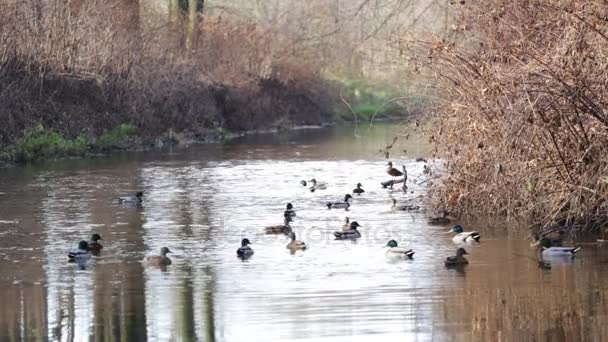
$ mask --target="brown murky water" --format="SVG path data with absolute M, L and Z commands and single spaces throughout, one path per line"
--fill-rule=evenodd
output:
M 250 137 L 225 146 L 201 146 L 165 152 L 128 153 L 91 160 L 65 161 L 0 171 L 0 341 L 287 341 L 375 341 L 392 338 L 410 341 L 605 341 L 608 337 L 608 252 L 600 246 L 586 244 L 577 259 L 553 264 L 552 270 L 539 269 L 527 242 L 519 235 L 507 235 L 504 227 L 471 226 L 482 233 L 482 244 L 468 247 L 470 264 L 464 271 L 446 270 L 441 261 L 456 250 L 446 227 L 428 226 L 424 215 L 389 211 L 391 196 L 402 201 L 424 195 L 422 164 L 411 159 L 426 152 L 421 139 L 404 140 L 395 159 L 408 165 L 413 193 L 405 194 L 380 188 L 386 162 L 377 150 L 391 141 L 397 127 L 382 124 L 370 130 L 326 129 Z M 292 201 L 298 214 L 293 229 L 311 247 L 292 256 L 286 248 L 287 237 L 264 235 L 263 226 L 281 223 L 284 204 Z M 94 232 L 102 234 L 105 246 L 101 256 L 91 260 L 84 270 L 66 261 L 66 253 Z M 341 226 L 345 215 L 360 222 L 363 236 L 357 242 L 337 241 L 330 234 Z M 387 261 L 383 247 L 390 238 L 417 250 L 413 261 Z M 365 195 L 355 198 L 350 211 L 325 209 L 324 202 L 341 198 L 358 182 L 364 183 Z M 171 247 L 173 264 L 166 271 L 141 265 L 143 256 L 157 252 L 161 246 Z M 146 201 L 142 207 L 118 206 L 116 196 L 139 189 L 146 191 Z M 247 262 L 240 262 L 234 254 L 242 237 L 249 237 L 256 254 Z M 299 186 L 299 180 L 313 177 L 328 182 L 328 189 L 312 193 Z

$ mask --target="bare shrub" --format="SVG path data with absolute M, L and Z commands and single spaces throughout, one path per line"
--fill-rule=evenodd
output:
M 302 48 L 272 30 L 254 25 L 228 21 L 219 17 L 199 15 L 193 41 L 186 50 L 186 17 L 169 20 L 162 15 L 140 14 L 136 1 L 102 0 L 80 1 L 50 1 L 26 0 L 17 2 L 1 2 L 0 10 L 0 119 L 7 124 L 0 126 L 0 141 L 4 147 L 11 144 L 26 130 L 39 124 L 59 131 L 70 138 L 84 134 L 94 138 L 122 123 L 133 123 L 144 138 L 153 139 L 168 131 L 180 131 L 199 136 L 217 128 L 237 130 L 263 127 L 274 123 L 288 114 L 291 121 L 326 120 L 332 114 L 325 110 L 314 116 L 308 115 L 330 100 L 331 86 L 319 79 L 320 65 L 311 62 L 314 51 Z M 281 92 L 264 89 L 270 80 L 284 87 Z M 299 103 L 295 99 L 305 97 L 306 101 Z M 272 101 L 260 101 L 270 95 Z
M 455 13 L 450 37 L 418 39 L 402 37 L 401 47 L 408 57 L 407 61 L 434 78 L 437 93 L 441 100 L 437 102 L 438 128 L 432 135 L 438 157 L 445 158 L 445 170 L 433 184 L 433 198 L 437 206 L 444 207 L 461 214 L 504 216 L 539 225 L 570 224 L 589 229 L 602 226 L 608 219 L 608 161 L 606 157 L 608 142 L 608 4 L 598 1 L 487 0 L 454 2 Z

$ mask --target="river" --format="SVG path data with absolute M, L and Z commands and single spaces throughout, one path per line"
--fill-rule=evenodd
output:
M 0 170 L 0 341 L 373 341 L 394 338 L 404 341 L 599 341 L 608 339 L 608 252 L 600 246 L 587 244 L 575 259 L 553 264 L 550 270 L 539 268 L 524 236 L 507 232 L 507 226 L 464 225 L 481 232 L 481 244 L 468 247 L 470 264 L 462 270 L 445 269 L 443 259 L 456 251 L 447 227 L 427 225 L 428 213 L 391 212 L 391 198 L 421 202 L 426 193 L 422 163 L 413 160 L 429 153 L 424 137 L 410 136 L 396 125 L 380 124 L 373 127 L 316 129 L 244 137 L 223 145 L 197 145 L 187 148 L 122 153 L 92 159 L 59 161 Z M 291 254 L 285 247 L 289 240 L 284 235 L 264 235 L 264 226 L 281 223 L 285 203 L 292 202 L 297 214 L 292 226 L 299 239 L 308 242 L 308 250 Z M 390 157 L 398 165 L 406 164 L 409 174 L 408 193 L 382 188 L 379 182 L 387 180 L 385 155 L 380 150 L 399 136 Z M 83 268 L 67 261 L 67 252 L 95 232 L 103 237 L 104 250 Z M 361 224 L 362 237 L 356 242 L 334 240 L 332 232 L 340 228 L 346 215 Z M 416 251 L 413 260 L 388 261 L 383 247 L 390 238 Z M 171 248 L 173 264 L 165 269 L 144 266 L 140 260 L 164 246 Z M 366 192 L 354 198 L 350 210 L 327 210 L 325 202 L 340 199 L 360 182 Z M 139 190 L 146 192 L 142 207 L 118 205 L 117 196 Z M 245 263 L 235 257 L 242 237 L 250 238 L 255 255 Z M 327 189 L 310 192 L 298 182 L 313 177 L 328 184 Z

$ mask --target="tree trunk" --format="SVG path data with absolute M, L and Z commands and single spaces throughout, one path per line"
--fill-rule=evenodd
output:
M 193 42 L 195 38 L 196 28 L 197 24 L 197 20 L 198 0 L 188 0 L 188 21 L 186 35 L 186 48 L 189 53 L 191 51 Z

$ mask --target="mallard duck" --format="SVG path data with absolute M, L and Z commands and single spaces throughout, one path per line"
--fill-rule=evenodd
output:
M 531 246 L 534 247 L 539 248 L 542 253 L 542 257 L 546 258 L 552 256 L 557 257 L 561 257 L 565 256 L 574 257 L 577 252 L 582 248 L 580 247 L 571 247 L 561 246 L 561 240 L 560 242 L 560 246 L 553 245 L 551 239 L 544 237 L 539 237 L 538 234 L 533 234 L 534 241 Z
M 411 249 L 401 248 L 403 247 L 398 247 L 398 244 L 396 240 L 391 240 L 387 243 L 386 247 L 390 247 L 389 248 L 386 253 L 386 256 L 390 258 L 403 258 L 408 257 L 406 258 L 412 259 L 415 252 Z
M 428 224 L 435 225 L 446 225 L 450 223 L 452 221 L 447 217 L 448 213 L 446 211 L 442 211 L 442 216 L 429 218 L 428 220 Z
M 403 173 L 397 169 L 393 167 L 393 165 L 391 161 L 389 161 L 387 165 L 389 165 L 388 166 L 386 170 L 387 173 L 394 178 L 403 175 Z
M 347 239 L 356 239 L 361 237 L 361 236 L 360 232 L 356 229 L 361 226 L 355 221 L 354 221 L 350 223 L 350 230 L 346 231 L 337 231 L 333 233 L 336 239 L 340 240 Z
M 462 256 L 468 254 L 466 250 L 463 248 L 458 248 L 456 252 L 456 256 L 451 256 L 446 258 L 445 262 L 445 266 L 447 267 L 454 266 L 463 266 L 468 264 L 468 260 L 464 257 Z
M 391 208 L 391 210 L 396 211 L 419 211 L 420 209 L 420 207 L 416 205 L 410 204 L 401 205 L 397 205 L 397 200 L 393 198 L 391 198 L 393 204 Z
M 286 215 L 288 216 L 284 216 L 284 224 L 280 225 L 272 226 L 265 227 L 265 232 L 268 234 L 288 234 L 292 232 L 292 229 L 289 224 L 292 220 L 290 216 Z
M 122 204 L 141 204 L 143 201 L 143 191 L 137 191 L 134 196 L 123 196 L 118 198 L 119 203 Z
M 251 244 L 251 242 L 246 238 L 243 238 L 241 242 L 241 247 L 237 249 L 237 253 L 236 251 L 238 257 L 244 260 L 249 258 L 250 257 L 254 254 L 254 252 L 252 248 L 247 245 Z
M 91 241 L 88 245 L 88 250 L 92 252 L 94 254 L 98 255 L 103 248 L 103 246 L 97 241 L 102 240 L 102 239 L 100 235 L 96 233 L 91 236 Z
M 322 190 L 326 189 L 327 185 L 325 182 L 316 182 L 318 181 L 314 178 L 310 180 L 311 184 L 310 191 L 313 192 L 316 190 Z
M 326 205 L 328 208 L 329 209 L 340 209 L 342 208 L 347 209 L 350 207 L 350 203 L 349 202 L 352 198 L 353 197 L 349 194 L 346 194 L 343 202 L 327 202 Z
M 293 210 L 293 205 L 291 203 L 287 203 L 285 213 L 284 211 L 284 216 L 288 216 L 292 217 L 292 218 L 296 216 L 296 213 L 294 209 Z
M 357 183 L 356 187 L 357 188 L 353 189 L 353 193 L 360 195 L 365 192 L 364 189 L 360 188 L 362 187 L 362 184 L 361 183 Z
M 78 245 L 78 248 L 69 252 L 68 257 L 69 261 L 74 262 L 82 262 L 87 260 L 91 258 L 91 254 L 89 251 L 89 245 L 87 241 L 83 240 L 81 240 Z
M 456 243 L 462 243 L 479 242 L 480 238 L 480 234 L 479 233 L 475 231 L 469 232 L 464 232 L 463 227 L 460 225 L 455 225 L 449 232 L 453 232 L 457 234 L 453 237 L 453 241 Z
M 166 247 L 162 247 L 160 251 L 160 255 L 156 255 L 150 256 L 145 257 L 144 262 L 146 265 L 153 266 L 166 266 L 171 265 L 172 262 L 171 259 L 166 256 L 169 253 L 173 253 Z
M 287 244 L 286 248 L 287 248 L 293 251 L 300 250 L 305 250 L 307 247 L 305 243 L 305 242 L 297 240 L 296 241 L 296 236 L 294 232 L 291 232 L 290 234 L 291 242 Z
M 350 229 L 350 221 L 349 217 L 345 217 L 345 222 L 343 226 L 342 227 L 342 231 L 349 231 Z

